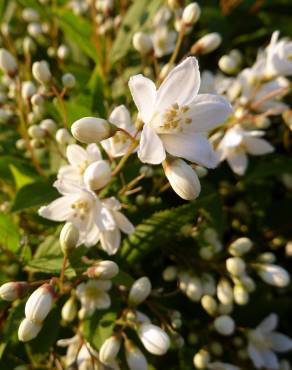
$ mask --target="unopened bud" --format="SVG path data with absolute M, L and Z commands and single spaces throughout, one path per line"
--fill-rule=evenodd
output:
M 220 280 L 217 286 L 217 296 L 219 300 L 222 304 L 227 305 L 231 304 L 233 301 L 233 291 L 231 285 L 228 280 L 223 278 L 223 279 Z
M 222 335 L 227 336 L 232 335 L 235 329 L 235 325 L 234 321 L 231 317 L 226 315 L 222 315 L 222 316 L 217 317 L 214 322 L 214 326 L 217 332 Z
M 110 137 L 116 132 L 117 128 L 105 120 L 100 118 L 92 117 L 84 117 L 74 122 L 71 128 L 72 135 L 76 139 L 82 143 L 90 144 L 91 143 L 97 143 Z
M 63 307 L 61 312 L 62 318 L 65 322 L 72 322 L 75 318 L 77 314 L 77 305 L 76 301 L 74 297 L 70 297 L 65 303 Z
M 61 58 L 59 59 L 64 60 L 68 58 L 70 53 L 70 51 L 68 47 L 69 46 L 64 45 L 60 45 L 57 50 L 57 54 L 58 58 Z
M 26 282 L 9 282 L 2 285 L 1 284 L 0 291 L 0 298 L 6 301 L 13 301 L 21 297 L 26 291 L 29 286 Z
M 21 93 L 24 100 L 30 99 L 36 92 L 36 88 L 33 82 L 31 81 L 26 81 L 22 83 Z
M 70 252 L 76 248 L 79 238 L 79 232 L 75 225 L 71 222 L 67 222 L 63 227 L 60 233 L 60 238 L 59 238 L 62 251 L 65 255 L 69 254 Z
M 233 289 L 234 299 L 235 303 L 239 304 L 240 305 L 244 305 L 248 303 L 249 299 L 249 294 L 247 290 L 243 285 L 239 284 L 236 284 Z
M 118 265 L 114 262 L 109 260 L 104 260 L 106 261 L 101 261 L 96 264 L 93 266 L 88 268 L 86 274 L 87 272 L 88 277 L 92 278 L 96 278 L 104 280 L 112 279 L 114 277 L 119 273 L 119 269 Z
M 128 340 L 125 343 L 126 354 L 126 358 L 127 364 L 130 370 L 147 370 L 148 368 L 147 362 L 146 358 L 142 352 L 132 341 Z
M 186 294 L 192 301 L 197 302 L 201 299 L 203 292 L 201 281 L 198 277 L 191 277 L 187 283 Z
M 290 277 L 288 273 L 285 269 L 280 266 L 271 264 L 267 264 L 265 265 L 263 264 L 259 266 L 258 273 L 262 280 L 268 284 L 279 287 L 284 287 L 288 285 L 290 281 Z
M 99 161 L 94 162 L 88 166 L 84 173 L 83 179 L 86 186 L 91 190 L 97 190 L 102 188 L 108 184 L 110 182 L 111 178 L 111 169 L 108 161 L 103 160 L 99 160 Z
M 226 260 L 226 268 L 229 273 L 233 275 L 238 276 L 242 275 L 245 271 L 246 266 L 245 263 L 242 258 L 238 257 L 231 257 Z
M 2 69 L 4 73 L 9 75 L 11 77 L 15 77 L 15 76 L 17 73 L 18 69 L 16 61 L 13 55 L 5 49 L 1 47 L 0 52 L 0 68 Z
M 219 68 L 225 73 L 230 74 L 232 74 L 236 72 L 237 68 L 237 64 L 235 60 L 229 55 L 224 55 L 219 59 L 218 64 Z
M 196 353 L 193 359 L 193 362 L 196 368 L 199 369 L 206 369 L 207 366 L 211 359 L 210 355 L 208 351 L 204 349 L 203 349 Z
M 60 128 L 62 129 L 58 129 L 56 133 L 56 141 L 61 145 L 66 145 L 72 142 L 72 137 L 69 132 L 64 128 Z
M 151 38 L 149 34 L 142 32 L 138 32 L 134 34 L 133 39 L 133 45 L 136 50 L 140 53 L 143 54 L 147 54 L 152 50 L 153 46 Z
M 22 18 L 27 22 L 35 22 L 39 21 L 40 18 L 38 12 L 32 8 L 25 8 L 22 12 Z
M 184 10 L 183 9 L 182 19 L 183 23 L 187 26 L 190 26 L 195 24 L 198 20 L 200 16 L 201 12 L 201 10 L 199 6 L 196 2 L 193 2 L 186 6 Z
M 45 131 L 52 135 L 53 134 L 54 134 L 57 128 L 56 122 L 53 120 L 48 118 L 41 121 L 39 126 Z
M 70 89 L 74 87 L 76 83 L 76 80 L 73 74 L 69 73 L 67 73 L 62 76 L 62 83 L 64 87 Z
M 199 195 L 201 188 L 199 180 L 197 175 L 195 171 L 186 162 L 181 159 L 177 159 L 173 160 L 163 161 L 163 167 L 167 178 L 174 191 L 182 198 L 186 200 L 190 200 L 194 199 Z
M 237 239 L 230 245 L 228 250 L 230 254 L 231 254 L 234 256 L 241 256 L 249 252 L 251 249 L 253 245 L 252 241 L 248 238 L 246 237 L 242 237 Z
M 206 295 L 202 297 L 201 302 L 202 306 L 209 315 L 214 316 L 217 311 L 218 306 L 216 301 L 213 297 L 209 295 Z
M 143 302 L 149 295 L 151 292 L 152 287 L 150 281 L 147 277 L 143 277 L 135 281 L 130 290 L 128 300 L 129 304 L 133 306 L 136 306 Z
M 43 99 L 42 95 L 38 94 L 34 94 L 31 98 L 31 102 L 33 106 L 41 106 L 44 102 L 44 97 Z
M 29 127 L 28 132 L 29 136 L 34 139 L 42 139 L 44 138 L 46 134 L 45 132 L 40 126 L 36 125 L 33 125 Z
M 99 352 L 99 359 L 102 363 L 107 364 L 112 362 L 116 357 L 120 349 L 121 342 L 119 338 L 116 336 L 111 336 L 110 338 L 106 339 L 104 343 L 102 345 Z
M 162 274 L 163 280 L 168 282 L 171 281 L 175 280 L 177 277 L 177 268 L 174 266 L 167 266 L 169 267 L 165 268 Z
M 39 333 L 42 327 L 42 323 L 37 322 L 29 320 L 28 318 L 24 318 L 24 319 L 21 323 L 18 330 L 18 337 L 20 341 L 25 342 L 29 341 L 35 338 Z
M 41 83 L 43 84 L 47 84 L 51 79 L 51 74 L 48 63 L 45 61 L 41 61 L 33 63 L 32 69 L 32 73 L 35 79 Z
M 44 321 L 51 309 L 53 304 L 54 290 L 53 286 L 49 284 L 44 284 L 33 292 L 27 301 L 25 307 L 25 314 L 26 318 L 32 321 L 40 323 Z
M 211 52 L 218 48 L 222 41 L 222 38 L 220 34 L 216 33 L 209 33 L 200 39 L 192 46 L 191 51 L 192 54 L 206 54 Z
M 138 332 L 139 337 L 146 350 L 151 353 L 155 355 L 164 355 L 168 350 L 170 345 L 170 341 L 168 336 L 164 330 L 157 326 L 149 323 L 144 323 L 139 327 Z

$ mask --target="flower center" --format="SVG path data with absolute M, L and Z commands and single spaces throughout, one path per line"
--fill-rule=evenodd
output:
M 269 338 L 259 331 L 255 330 L 253 330 L 249 333 L 249 337 L 252 342 L 256 347 L 264 349 L 265 348 L 270 348 L 271 346 L 271 344 Z
M 86 216 L 89 212 L 90 207 L 89 202 L 83 200 L 79 200 L 77 201 L 71 205 L 71 208 L 74 209 L 75 213 L 74 211 L 73 217 L 79 218 L 82 220 L 84 220 Z
M 83 175 L 85 171 L 88 166 L 89 163 L 86 159 L 83 163 L 78 166 L 80 175 L 82 176 Z
M 172 104 L 171 108 L 165 111 L 163 115 L 163 122 L 160 128 L 168 130 L 172 130 L 181 131 L 183 130 L 182 126 L 187 123 L 187 125 L 192 123 L 192 118 L 187 115 L 187 113 L 190 109 L 189 106 L 182 106 L 180 107 L 177 103 L 173 103 L 175 104 Z
M 126 135 L 122 132 L 116 132 L 116 133 L 113 137 L 113 139 L 112 137 L 114 143 L 117 144 L 122 143 L 120 144 L 124 144 L 126 143 L 128 139 Z
M 94 300 L 98 298 L 101 292 L 97 287 L 93 286 L 90 286 L 86 287 L 85 295 L 87 299 L 92 300 Z

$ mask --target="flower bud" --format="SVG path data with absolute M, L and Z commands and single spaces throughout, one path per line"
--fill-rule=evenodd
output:
M 36 88 L 32 81 L 26 81 L 22 83 L 21 93 L 24 100 L 30 99 L 36 92 Z
M 201 302 L 202 306 L 209 315 L 214 316 L 217 311 L 218 306 L 216 301 L 212 296 L 208 295 L 204 295 L 201 300 Z
M 182 20 L 185 25 L 188 26 L 194 25 L 198 20 L 200 16 L 201 12 L 201 10 L 199 6 L 196 2 L 192 2 L 194 3 L 191 3 L 184 8 L 182 16 Z
M 72 142 L 72 137 L 68 131 L 67 129 L 63 128 L 59 129 L 58 129 L 56 133 L 56 141 L 61 145 L 66 145 Z
M 45 132 L 42 128 L 37 125 L 33 125 L 29 127 L 28 132 L 29 136 L 34 139 L 42 139 L 44 138 L 46 133 Z
M 44 102 L 44 97 L 43 99 L 42 95 L 38 94 L 34 94 L 31 98 L 31 102 L 33 106 L 41 106 Z
M 53 304 L 54 290 L 53 286 L 49 284 L 44 284 L 34 291 L 29 298 L 26 303 L 25 308 L 25 314 L 26 318 L 32 321 L 40 323 L 43 322 L 46 317 L 51 309 Z
M 235 60 L 229 55 L 224 55 L 219 59 L 218 64 L 219 68 L 225 73 L 230 74 L 232 74 L 236 72 L 237 68 L 237 64 Z
M 176 159 L 174 160 L 167 160 L 163 162 L 163 167 L 167 178 L 174 191 L 182 198 L 186 200 L 190 200 L 194 199 L 199 195 L 201 188 L 200 183 L 198 177 L 196 173 L 186 162 L 181 159 Z
M 75 225 L 71 222 L 67 222 L 63 227 L 60 233 L 60 239 L 59 237 L 61 249 L 65 256 L 66 255 L 70 253 L 70 252 L 76 248 L 79 238 L 79 232 Z
M 100 118 L 90 117 L 84 117 L 74 122 L 71 128 L 71 132 L 75 139 L 76 139 L 82 143 L 90 144 L 91 143 L 97 143 L 110 137 L 114 134 L 117 128 L 105 120 Z
M 17 73 L 18 69 L 16 61 L 13 55 L 5 49 L 1 47 L 0 52 L 0 68 L 2 69 L 4 73 L 9 75 L 11 77 L 15 77 L 15 76 Z
M 133 45 L 136 50 L 140 53 L 143 54 L 147 54 L 152 50 L 153 46 L 151 38 L 149 34 L 142 32 L 138 32 L 134 34 L 133 39 Z
M 32 8 L 25 8 L 22 12 L 22 18 L 27 22 L 38 22 L 40 18 L 38 12 Z
M 223 278 L 223 279 L 220 280 L 217 286 L 217 296 L 219 300 L 222 304 L 227 305 L 231 304 L 233 301 L 233 291 L 231 285 L 228 280 Z
M 249 299 L 249 294 L 247 290 L 244 286 L 240 284 L 236 284 L 233 289 L 234 301 L 239 305 L 244 305 L 248 303 Z
M 26 282 L 9 282 L 2 285 L 1 284 L 0 291 L 0 298 L 6 301 L 13 301 L 21 297 L 26 291 L 29 286 Z
M 232 335 L 235 329 L 235 325 L 234 321 L 231 317 L 226 315 L 222 315 L 222 316 L 217 317 L 214 322 L 214 326 L 217 332 L 222 335 L 227 336 Z
M 41 36 L 43 32 L 41 24 L 37 23 L 38 22 L 33 22 L 28 25 L 27 30 L 29 35 L 34 38 L 37 39 Z
M 174 281 L 177 277 L 177 268 L 174 266 L 167 266 L 169 267 L 165 268 L 162 274 L 163 280 L 167 282 Z
M 127 364 L 130 370 L 147 370 L 148 368 L 147 361 L 144 355 L 140 350 L 132 341 L 128 340 L 125 343 L 126 354 L 126 358 Z
M 39 333 L 42 327 L 42 323 L 37 323 L 39 322 L 32 321 L 27 318 L 24 318 L 19 327 L 18 332 L 18 337 L 20 341 L 25 342 L 29 341 L 35 338 Z
M 107 364 L 112 362 L 116 357 L 120 349 L 121 342 L 119 338 L 116 336 L 112 336 L 105 340 L 105 341 L 102 345 L 99 352 L 99 359 L 102 363 Z
M 130 290 L 128 300 L 129 304 L 133 306 L 136 306 L 143 302 L 149 295 L 151 293 L 151 289 L 152 289 L 150 280 L 146 277 L 141 277 L 141 278 L 135 281 Z
M 201 281 L 198 277 L 191 277 L 187 283 L 186 294 L 192 301 L 197 302 L 201 299 L 203 292 Z
M 246 265 L 242 258 L 238 257 L 231 257 L 226 260 L 226 268 L 229 273 L 233 275 L 238 276 L 242 275 L 245 271 Z
M 31 54 L 35 52 L 36 50 L 36 45 L 34 41 L 28 36 L 26 36 L 23 40 L 23 49 L 25 54 Z
M 77 306 L 76 301 L 74 297 L 70 297 L 65 303 L 63 307 L 61 312 L 62 318 L 65 322 L 72 322 L 75 318 L 77 314 Z
M 164 355 L 168 350 L 170 345 L 170 341 L 168 336 L 164 330 L 157 326 L 149 323 L 144 323 L 139 327 L 138 332 L 139 337 L 146 350 L 151 353 L 155 355 Z
M 51 79 L 51 74 L 48 63 L 45 61 L 41 61 L 33 63 L 32 70 L 33 77 L 39 82 L 43 84 L 44 84 L 48 83 Z
M 101 261 L 96 264 L 93 266 L 88 268 L 86 274 L 87 272 L 88 277 L 92 278 L 96 278 L 104 280 L 112 279 L 114 277 L 119 273 L 119 269 L 118 265 L 114 262 L 109 260 L 104 260 L 106 261 Z
M 222 38 L 220 34 L 213 32 L 215 33 L 210 33 L 204 36 L 200 39 L 192 46 L 191 51 L 192 54 L 206 54 L 211 52 L 218 48 L 222 41 Z
M 24 139 L 18 139 L 16 142 L 16 148 L 19 150 L 25 150 L 26 148 L 26 140 Z
M 90 164 L 85 171 L 83 177 L 84 182 L 88 189 L 93 190 L 97 190 L 102 188 L 108 184 L 110 182 L 111 178 L 111 169 L 109 164 L 108 161 L 103 160 L 99 160 Z
M 252 241 L 248 238 L 244 237 L 240 238 L 239 238 L 232 242 L 228 250 L 231 255 L 236 256 L 241 256 L 249 252 L 253 245 Z
M 57 50 L 57 55 L 59 59 L 64 60 L 68 58 L 69 57 L 70 51 L 68 47 L 69 46 L 64 45 L 60 45 Z
M 45 131 L 52 135 L 53 134 L 54 134 L 57 128 L 56 122 L 52 119 L 49 119 L 49 118 L 41 121 L 39 126 Z
M 274 253 L 268 252 L 264 252 L 266 253 L 260 253 L 262 254 L 258 255 L 257 260 L 262 263 L 269 264 L 274 264 L 272 263 L 276 262 L 276 257 Z
M 210 355 L 208 351 L 204 349 L 202 349 L 197 353 L 196 353 L 193 359 L 194 366 L 198 369 L 206 369 L 207 366 L 211 359 Z
M 73 74 L 69 73 L 67 73 L 62 76 L 62 83 L 64 87 L 70 89 L 74 87 L 76 83 L 76 80 Z
M 279 287 L 284 287 L 288 285 L 290 281 L 290 277 L 287 271 L 283 268 L 277 265 L 269 264 L 264 265 L 264 264 L 259 267 L 258 273 L 262 280 L 268 284 Z

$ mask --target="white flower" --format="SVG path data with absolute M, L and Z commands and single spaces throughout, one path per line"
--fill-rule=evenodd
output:
M 247 169 L 248 163 L 248 158 L 246 153 L 257 156 L 258 155 L 262 155 L 273 152 L 274 150 L 273 146 L 261 137 L 265 134 L 263 133 L 265 132 L 256 130 L 250 131 L 246 131 L 242 129 L 239 125 L 235 125 L 235 126 L 227 130 L 223 138 L 220 142 L 217 148 L 218 153 L 221 161 L 226 159 L 231 168 L 235 173 L 239 175 L 243 175 Z
M 217 163 L 217 158 L 206 136 L 207 132 L 223 122 L 232 111 L 230 104 L 223 98 L 217 95 L 205 94 L 197 95 L 200 85 L 200 77 L 197 60 L 193 57 L 189 57 L 171 71 L 157 91 L 154 84 L 151 80 L 141 75 L 133 76 L 128 83 L 134 100 L 144 124 L 138 151 L 138 156 L 143 163 L 161 164 L 166 159 L 166 152 L 173 156 L 182 158 L 206 167 L 215 167 Z
M 54 221 L 61 222 L 71 222 L 79 231 L 79 244 L 84 244 L 87 246 L 94 246 L 99 240 L 100 228 L 105 229 L 102 223 L 101 208 L 101 202 L 93 192 L 64 183 L 65 184 L 57 184 L 58 190 L 63 196 L 55 200 L 47 206 L 41 207 L 38 212 L 41 216 Z
M 125 155 L 131 143 L 131 141 L 122 131 L 117 131 L 114 136 L 106 140 L 101 141 L 101 144 L 105 151 L 112 157 L 119 157 Z M 135 127 L 132 122 L 130 114 L 128 110 L 124 105 L 120 105 L 113 110 L 109 117 L 109 122 L 118 127 L 126 131 L 133 136 L 135 132 Z
M 287 76 L 292 75 L 292 62 L 291 58 L 292 52 L 292 41 L 285 39 L 279 40 L 279 36 L 280 32 L 276 30 L 272 35 L 270 43 L 266 49 L 266 62 L 265 71 L 268 77 L 273 77 L 279 75 Z
M 81 283 L 77 288 L 76 292 L 77 296 L 81 303 L 83 309 L 85 309 L 86 313 L 90 315 L 97 309 L 106 309 L 110 307 L 111 301 L 110 297 L 107 292 L 112 287 L 111 281 L 103 280 L 104 281 L 90 280 L 85 283 Z
M 139 327 L 138 332 L 139 337 L 147 351 L 155 355 L 162 355 L 166 353 L 170 345 L 170 341 L 168 336 L 164 330 L 157 326 L 149 323 L 144 323 Z
M 175 31 L 171 31 L 166 27 L 168 26 L 160 26 L 155 29 L 155 30 L 152 36 L 152 39 L 155 56 L 159 58 L 165 55 L 169 54 L 174 50 L 177 36 L 177 34 Z
M 106 251 L 110 255 L 115 254 L 120 246 L 121 235 L 121 231 L 126 234 L 130 234 L 134 232 L 134 227 L 130 221 L 120 212 L 121 208 L 121 205 L 119 201 L 113 197 L 111 197 L 102 201 L 102 211 L 103 223 L 104 227 L 100 231 L 100 240 L 102 249 Z
M 240 368 L 231 364 L 220 362 L 215 362 L 208 364 L 208 369 L 213 370 L 240 370 Z
M 270 314 L 267 318 L 262 321 L 255 329 L 248 332 L 248 352 L 249 356 L 253 362 L 254 366 L 259 369 L 263 368 L 267 368 L 273 370 L 279 370 L 279 363 L 277 357 L 274 352 L 284 352 L 292 350 L 292 340 L 287 336 L 278 332 L 274 331 L 277 326 L 278 322 L 278 316 L 275 314 Z

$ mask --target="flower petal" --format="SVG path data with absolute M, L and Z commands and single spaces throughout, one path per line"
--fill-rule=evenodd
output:
M 259 369 L 260 368 L 263 366 L 264 366 L 264 360 L 261 355 L 261 354 L 255 346 L 251 344 L 249 344 L 247 348 L 247 349 L 249 356 L 253 363 L 255 367 Z
M 245 137 L 244 140 L 244 144 L 248 153 L 252 155 L 261 155 L 273 152 L 274 151 L 274 147 L 267 141 L 266 140 L 254 137 Z
M 133 225 L 128 219 L 126 216 L 125 216 L 120 212 L 116 211 L 115 213 L 114 211 L 114 217 L 117 225 L 122 232 L 126 234 L 132 234 L 135 230 L 134 226 Z
M 76 166 L 80 165 L 87 161 L 87 154 L 85 149 L 84 149 L 80 146 L 76 144 L 72 144 L 67 146 L 66 155 L 68 160 L 71 165 Z
M 111 304 L 111 300 L 109 295 L 105 292 L 103 292 L 101 291 L 98 296 L 98 298 L 96 298 L 95 303 L 97 309 L 105 309 L 109 308 Z
M 53 221 L 58 221 L 60 222 L 68 220 L 68 219 L 71 215 L 73 211 L 71 207 L 72 204 L 76 198 L 75 196 L 64 196 L 57 199 L 52 202 L 47 206 L 43 206 L 38 210 L 38 214 L 43 217 Z
M 192 123 L 184 126 L 184 130 L 187 132 L 206 132 L 214 128 L 220 124 L 222 124 L 233 111 L 232 107 L 226 99 L 219 95 L 211 94 L 200 94 L 195 97 L 191 103 L 190 107 L 190 111 L 186 114 L 192 118 Z
M 128 110 L 124 105 L 119 105 L 121 106 L 116 107 L 111 113 L 109 117 L 109 122 L 117 126 L 122 128 L 127 129 L 127 127 L 131 125 L 131 118 L 130 114 Z
M 200 84 L 200 76 L 198 62 L 196 58 L 192 57 L 188 57 L 181 63 L 172 70 L 168 75 L 162 84 L 157 92 L 156 109 L 154 109 L 161 112 L 168 108 L 173 104 L 176 103 L 181 106 L 182 105 L 188 105 L 194 98 L 197 94 L 199 90 Z
M 160 135 L 164 145 L 166 151 L 172 155 L 176 157 L 183 158 L 191 162 L 196 163 L 205 167 L 212 168 L 216 167 L 218 161 L 217 156 L 212 147 L 210 143 L 206 137 L 199 133 L 178 133 L 176 134 L 164 134 Z
M 159 137 L 152 128 L 145 124 L 142 131 L 141 136 L 140 143 L 138 151 L 138 156 L 140 160 L 144 163 L 155 164 L 160 164 L 165 158 L 165 151 L 162 142 Z
M 151 119 L 153 114 L 154 106 L 156 98 L 156 88 L 154 82 L 140 74 L 130 78 L 129 83 L 129 87 L 134 101 L 138 109 L 140 115 L 143 122 L 148 123 Z
M 233 172 L 237 174 L 238 175 L 243 175 L 247 169 L 248 161 L 247 155 L 243 152 L 234 152 L 230 151 L 227 155 L 227 161 L 231 168 Z
M 257 327 L 260 331 L 266 334 L 271 332 L 277 327 L 278 323 L 278 317 L 276 314 L 272 313 L 263 320 Z
M 87 145 L 86 151 L 87 153 L 88 161 L 91 163 L 96 162 L 94 161 L 102 160 L 102 156 L 99 148 L 96 144 L 92 143 L 92 144 Z
M 119 248 L 120 244 L 121 236 L 120 230 L 117 228 L 113 230 L 105 231 L 101 232 L 100 236 L 100 240 L 102 249 L 108 253 L 110 255 L 112 255 L 116 253 Z
M 278 370 L 279 368 L 279 362 L 276 355 L 275 356 L 274 352 L 268 349 L 262 348 L 264 349 L 260 349 L 260 352 L 262 357 L 264 361 L 264 367 L 271 370 Z
M 269 337 L 272 343 L 272 349 L 277 352 L 283 352 L 290 351 L 292 348 L 292 340 L 287 336 L 283 334 L 276 332 L 272 332 Z

